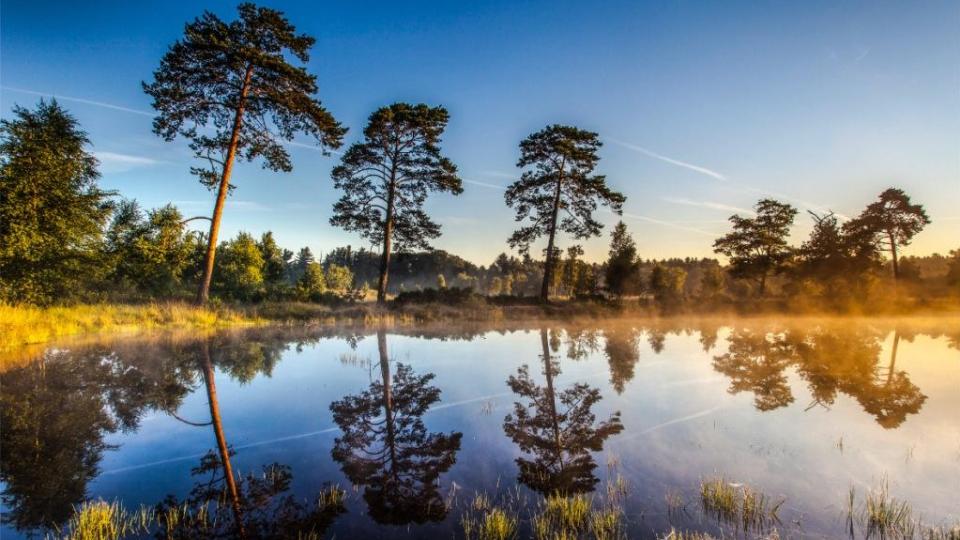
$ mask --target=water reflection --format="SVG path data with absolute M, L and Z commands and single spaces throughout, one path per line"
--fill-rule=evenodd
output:
M 375 332 L 374 380 L 361 392 L 344 396 L 348 389 L 367 386 L 367 372 L 337 362 L 335 353 L 297 364 L 288 357 L 329 338 L 355 346 L 370 333 L 364 329 L 271 329 L 48 350 L 33 362 L 0 372 L 0 452 L 4 525 L 24 532 L 61 526 L 81 502 L 101 496 L 97 482 L 105 454 L 170 422 L 143 422 L 149 414 L 170 416 L 203 434 L 199 444 L 181 449 L 196 467 L 167 482 L 176 493 L 163 499 L 166 488 L 143 497 L 162 514 L 177 508 L 208 508 L 206 520 L 162 521 L 174 538 L 283 537 L 293 531 L 320 535 L 326 530 L 370 533 L 375 524 L 413 525 L 437 522 L 458 523 L 439 481 L 462 484 L 465 466 L 454 467 L 459 455 L 483 460 L 474 476 L 504 474 L 542 494 L 592 492 L 597 485 L 597 455 L 610 441 L 629 460 L 635 444 L 649 453 L 629 471 L 638 487 L 651 475 L 663 474 L 662 485 L 672 484 L 669 459 L 658 453 L 675 442 L 684 445 L 685 465 L 725 466 L 730 458 L 703 458 L 711 442 L 730 452 L 724 429 L 740 429 L 737 413 L 776 410 L 797 420 L 809 410 L 841 409 L 831 413 L 850 446 L 860 425 L 883 426 L 884 443 L 871 446 L 872 458 L 885 467 L 909 465 L 898 448 L 894 463 L 875 450 L 885 444 L 941 443 L 938 455 L 955 455 L 955 419 L 943 417 L 943 389 L 936 385 L 937 367 L 921 361 L 927 352 L 954 362 L 960 339 L 957 328 L 916 326 L 746 323 L 725 326 L 709 321 L 621 322 L 595 327 L 572 324 L 525 333 L 526 328 L 424 328 Z M 320 427 L 340 433 L 304 440 L 299 458 L 284 444 L 272 447 L 280 462 L 246 450 L 250 442 L 291 440 L 286 434 L 316 429 L 301 417 L 285 419 L 235 406 L 237 392 L 284 406 L 316 398 L 308 410 L 311 422 L 329 405 L 333 418 L 322 418 Z M 504 392 L 503 379 L 508 377 L 511 412 L 503 419 L 459 405 Z M 341 476 L 359 488 L 354 500 L 368 511 L 344 516 L 351 499 L 332 497 L 328 482 Z M 428 431 L 424 418 L 439 403 L 441 393 L 433 373 L 444 377 L 444 430 Z M 387 340 L 406 333 L 413 355 L 408 363 L 391 362 Z M 309 387 L 328 393 L 310 397 L 291 381 L 266 381 L 285 372 L 314 374 Z M 933 470 L 927 453 L 918 482 L 932 485 L 955 469 L 955 460 Z M 708 399 L 693 399 L 664 390 L 674 384 L 712 384 Z M 533 337 L 537 343 L 537 366 L 521 366 L 512 354 Z M 719 409 L 724 406 L 723 430 L 683 423 Z M 776 437 L 791 438 L 759 419 L 757 449 Z M 749 397 L 742 406 L 708 401 L 725 391 Z M 254 461 L 254 472 L 238 469 L 231 434 L 244 461 Z M 461 454 L 462 432 L 477 428 L 478 438 Z M 637 432 L 614 438 L 625 429 L 620 414 L 609 409 L 618 407 Z M 819 467 L 825 457 L 811 453 L 806 471 Z M 229 429 L 239 417 L 246 421 L 242 435 Z M 686 439 L 672 439 L 682 425 L 691 430 Z M 136 465 L 150 458 L 128 457 L 119 464 Z M 158 452 L 158 462 L 185 458 Z M 854 464 L 839 463 L 832 472 L 853 470 Z M 161 473 L 143 472 L 144 485 Z M 311 469 L 287 465 L 302 463 L 308 454 Z M 922 347 L 907 347 L 919 335 Z
M 453 466 L 461 444 L 462 432 L 441 433 L 428 431 L 421 417 L 440 399 L 440 389 L 430 383 L 435 376 L 431 373 L 417 375 L 410 366 L 398 363 L 396 372 L 392 376 L 385 329 L 377 331 L 377 339 L 381 380 L 372 382 L 367 390 L 359 394 L 346 396 L 330 405 L 334 420 L 343 433 L 335 441 L 332 456 L 353 484 L 364 487 L 364 497 L 371 517 L 378 523 L 398 525 L 444 520 L 449 510 L 440 495 L 439 476 Z
M 513 392 L 529 402 L 515 402 L 513 413 L 506 416 L 503 427 L 506 434 L 527 455 L 516 459 L 519 470 L 518 480 L 535 491 L 546 494 L 562 493 L 567 494 L 591 492 L 599 480 L 594 473 L 597 465 L 591 452 L 600 452 L 607 438 L 623 430 L 619 412 L 613 413 L 608 420 L 597 423 L 592 408 L 601 398 L 599 390 L 584 383 L 576 383 L 558 393 L 554 386 L 555 377 L 560 374 L 559 362 L 551 354 L 551 345 L 547 329 L 540 329 L 545 386 L 540 386 L 530 377 L 528 365 L 521 366 L 516 374 L 509 377 L 507 383 Z
M 885 363 L 881 356 L 883 334 L 872 330 L 840 330 L 823 328 L 807 331 L 793 329 L 782 332 L 737 328 L 728 336 L 728 353 L 714 357 L 713 364 L 716 370 L 730 378 L 730 393 L 753 392 L 757 410 L 767 411 L 786 406 L 795 400 L 788 383 L 787 369 L 793 367 L 806 382 L 814 401 L 807 408 L 833 405 L 839 392 L 852 396 L 883 428 L 898 428 L 909 415 L 918 413 L 927 398 L 903 370 L 896 370 L 896 358 L 901 337 L 899 330 L 895 329 L 889 358 Z
M 99 474 L 103 452 L 112 447 L 105 443 L 106 435 L 120 431 L 129 432 L 136 430 L 143 415 L 152 410 L 175 408 L 188 392 L 188 376 L 170 363 L 132 363 L 109 349 L 97 348 L 77 353 L 51 350 L 31 364 L 6 371 L 0 378 L 0 425 L 0 453 L 2 457 L 3 502 L 7 509 L 2 521 L 23 530 L 48 527 L 62 523 L 68 518 L 74 506 L 86 499 L 88 483 Z

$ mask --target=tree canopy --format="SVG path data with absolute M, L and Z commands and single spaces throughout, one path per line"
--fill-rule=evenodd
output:
M 180 136 L 188 139 L 196 156 L 206 161 L 207 165 L 190 169 L 205 186 L 219 190 L 211 222 L 204 272 L 198 295 L 198 302 L 206 301 L 213 269 L 219 225 L 224 203 L 230 188 L 231 171 L 236 157 L 250 161 L 262 158 L 264 169 L 287 172 L 293 169 L 290 156 L 282 144 L 301 132 L 315 139 L 322 149 L 339 147 L 346 131 L 314 96 L 317 91 L 316 77 L 288 60 L 295 59 L 307 65 L 315 39 L 297 32 L 280 11 L 243 3 L 238 6 L 239 19 L 228 23 L 209 11 L 185 26 L 183 38 L 175 42 L 164 56 L 152 82 L 143 84 L 144 91 L 153 98 L 153 106 L 158 113 L 153 125 L 155 133 L 168 141 Z
M 902 189 L 890 188 L 880 194 L 877 201 L 872 203 L 856 218 L 845 224 L 845 230 L 852 234 L 859 233 L 872 239 L 878 250 L 890 252 L 892 258 L 894 277 L 899 279 L 900 275 L 898 256 L 898 248 L 909 245 L 913 237 L 931 222 L 922 205 L 912 203 L 910 198 Z
M 112 193 L 98 188 L 98 161 L 88 150 L 89 140 L 74 118 L 54 100 L 49 102 L 41 101 L 33 111 L 16 105 L 11 119 L 0 120 L 0 279 L 0 300 L 47 304 L 78 290 L 88 289 L 101 270 L 99 255 L 102 245 L 102 230 L 110 215 Z
M 425 104 L 395 103 L 377 110 L 369 117 L 363 140 L 352 145 L 343 156 L 340 164 L 331 172 L 335 187 L 344 193 L 334 206 L 330 224 L 358 233 L 372 243 L 383 245 L 378 290 L 378 302 L 384 302 L 386 297 L 391 250 L 429 249 L 429 240 L 439 237 L 441 228 L 422 210 L 429 192 L 449 192 L 457 195 L 463 192 L 462 182 L 452 161 L 441 154 L 439 143 L 450 116 L 444 107 L 431 107 Z
M 557 232 L 565 232 L 578 239 L 586 239 L 600 234 L 603 225 L 592 216 L 600 204 L 608 207 L 620 214 L 626 197 L 608 187 L 605 176 L 592 174 L 599 160 L 597 152 L 602 145 L 597 133 L 570 126 L 551 125 L 531 135 L 520 143 L 521 156 L 517 163 L 518 168 L 530 167 L 505 192 L 505 203 L 516 211 L 515 221 L 525 223 L 509 237 L 509 245 L 527 254 L 533 242 L 544 235 L 548 236 L 544 274 L 541 290 L 541 300 L 549 301 L 549 290 L 557 257 L 555 244 Z
M 773 273 L 781 271 L 793 252 L 788 243 L 788 238 L 797 210 L 791 205 L 770 199 L 762 199 L 755 206 L 755 217 L 732 216 L 729 218 L 734 230 L 714 242 L 714 251 L 730 258 L 731 273 L 734 277 L 757 280 L 761 297 L 765 293 L 767 278 Z

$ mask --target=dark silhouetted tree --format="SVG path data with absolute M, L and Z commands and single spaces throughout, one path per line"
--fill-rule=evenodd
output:
M 364 131 L 364 140 L 352 145 L 343 156 L 340 165 L 333 169 L 332 176 L 336 187 L 345 193 L 335 205 L 331 224 L 359 233 L 365 238 L 382 246 L 377 301 L 382 304 L 386 298 L 392 250 L 429 249 L 429 240 L 440 236 L 440 228 L 422 209 L 430 191 L 462 193 L 462 182 L 452 161 L 442 155 L 439 145 L 449 118 L 446 108 L 397 103 L 379 109 L 372 114 Z
M 891 255 L 895 280 L 900 278 L 898 255 L 898 249 L 909 244 L 914 236 L 931 222 L 922 205 L 912 203 L 909 196 L 901 189 L 890 188 L 881 193 L 877 201 L 871 204 L 856 218 L 843 225 L 844 229 L 852 235 L 858 233 L 872 237 L 879 251 L 888 251 Z
M 765 294 L 767 278 L 771 275 L 781 271 L 792 254 L 787 241 L 789 230 L 797 213 L 796 209 L 788 204 L 769 199 L 762 199 L 755 205 L 756 217 L 731 216 L 729 220 L 733 225 L 733 231 L 718 239 L 714 244 L 714 251 L 730 258 L 730 273 L 737 278 L 757 280 L 761 297 Z
M 289 63 L 294 58 L 305 64 L 309 61 L 309 50 L 315 42 L 314 38 L 298 33 L 281 12 L 245 3 L 238 6 L 239 19 L 228 23 L 209 11 L 186 26 L 183 38 L 173 44 L 163 58 L 152 83 L 143 83 L 144 91 L 151 96 L 158 115 L 154 121 L 154 131 L 168 141 L 180 136 L 187 138 L 196 156 L 207 161 L 209 166 L 191 168 L 202 183 L 218 193 L 207 238 L 208 244 L 197 297 L 197 303 L 206 303 L 213 274 L 219 228 L 224 204 L 229 193 L 232 168 L 237 157 L 250 161 L 262 158 L 266 169 L 288 172 L 292 169 L 291 159 L 281 143 L 293 139 L 296 134 L 304 133 L 316 139 L 322 148 L 339 148 L 345 130 L 314 96 L 317 91 L 316 78 L 302 67 Z
M 615 227 L 611 235 L 611 243 L 606 268 L 606 285 L 609 292 L 619 297 L 631 293 L 635 293 L 638 277 L 637 254 L 636 244 L 630 235 L 624 223 L 620 220 Z
M 684 301 L 684 290 L 687 272 L 682 268 L 655 264 L 650 275 L 649 289 L 661 310 L 668 312 L 675 310 L 681 307 Z
M 529 136 L 520 143 L 521 156 L 517 164 L 519 168 L 532 167 L 506 190 L 505 203 L 516 211 L 516 221 L 525 223 L 509 237 L 510 246 L 527 254 L 532 243 L 545 234 L 548 238 L 540 298 L 547 303 L 557 259 L 556 236 L 558 232 L 566 232 L 578 239 L 586 239 L 599 235 L 603 225 L 592 217 L 599 204 L 606 205 L 619 215 L 626 197 L 608 187 L 605 176 L 592 174 L 599 160 L 597 152 L 602 144 L 597 134 L 570 126 L 552 125 Z
M 0 255 L 0 298 L 12 302 L 48 303 L 74 297 L 96 279 L 100 270 L 101 232 L 110 214 L 109 193 L 98 188 L 97 160 L 86 149 L 89 141 L 75 119 L 54 101 L 47 103 L 42 100 L 34 111 L 15 106 L 11 119 L 0 120 Z
M 516 375 L 511 375 L 507 382 L 512 391 L 530 403 L 514 402 L 514 412 L 504 418 L 504 431 L 527 456 L 519 457 L 516 461 L 519 468 L 519 481 L 536 491 L 548 495 L 558 494 L 567 495 L 592 491 L 599 480 L 593 473 L 597 465 L 591 452 L 600 452 L 607 439 L 623 430 L 619 412 L 615 412 L 609 419 L 597 423 L 592 408 L 601 398 L 599 390 L 584 383 L 577 383 L 559 393 L 554 387 L 554 378 L 559 372 L 559 364 L 551 355 L 550 341 L 547 329 L 541 329 L 542 360 L 544 364 L 545 386 L 540 386 L 530 377 L 528 365 L 520 367 Z
M 429 384 L 434 374 L 417 376 L 409 366 L 397 364 L 397 373 L 391 377 L 385 330 L 380 329 L 377 334 L 382 378 L 360 394 L 347 396 L 330 406 L 335 422 L 343 432 L 335 441 L 332 455 L 352 483 L 364 487 L 364 495 L 371 517 L 378 523 L 398 525 L 444 520 L 448 510 L 439 492 L 438 477 L 455 463 L 462 436 L 461 432 L 429 433 L 421 417 L 440 399 L 440 389 Z

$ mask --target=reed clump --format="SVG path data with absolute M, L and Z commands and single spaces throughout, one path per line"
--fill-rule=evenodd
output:
M 721 477 L 701 480 L 700 491 L 701 503 L 705 512 L 714 515 L 718 520 L 733 524 L 746 530 L 756 529 L 762 530 L 772 523 L 779 523 L 778 512 L 785 500 L 774 501 L 767 495 L 749 486 L 732 483 Z

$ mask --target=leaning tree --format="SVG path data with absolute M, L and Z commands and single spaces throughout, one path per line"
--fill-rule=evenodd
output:
M 395 103 L 379 109 L 372 114 L 364 131 L 364 140 L 353 144 L 342 157 L 341 164 L 331 171 L 335 187 L 343 191 L 343 196 L 334 206 L 330 224 L 360 233 L 364 238 L 382 246 L 377 296 L 378 304 L 386 301 L 389 267 L 392 250 L 429 249 L 429 240 L 440 236 L 440 226 L 431 219 L 422 208 L 430 191 L 462 193 L 462 182 L 452 161 L 441 154 L 439 145 L 450 114 L 442 107 L 431 107 L 425 104 Z
M 151 96 L 158 115 L 154 121 L 154 132 L 168 141 L 180 136 L 188 139 L 195 156 L 207 162 L 207 166 L 190 169 L 207 188 L 218 190 L 211 222 L 202 277 L 197 296 L 198 304 L 207 301 L 213 270 L 218 231 L 226 198 L 232 187 L 229 181 L 236 158 L 252 161 L 262 157 L 265 169 L 286 172 L 292 171 L 290 156 L 282 145 L 283 141 L 292 141 L 296 134 L 303 133 L 315 138 L 321 149 L 338 148 L 346 131 L 314 96 L 317 91 L 316 78 L 291 60 L 307 63 L 314 38 L 298 33 L 281 12 L 245 3 L 238 7 L 239 19 L 228 23 L 208 11 L 185 27 L 184 37 L 173 44 L 163 58 L 152 83 L 143 83 L 144 91 Z
M 544 302 L 549 301 L 549 290 L 557 260 L 556 236 L 558 232 L 566 232 L 578 239 L 586 239 L 600 234 L 603 225 L 594 219 L 593 214 L 600 203 L 620 214 L 625 198 L 621 193 L 611 190 L 604 175 L 594 175 L 593 171 L 599 160 L 597 153 L 602 144 L 596 133 L 569 126 L 551 125 L 529 136 L 520 143 L 521 156 L 517 164 L 519 168 L 531 167 L 506 190 L 505 203 L 516 211 L 516 221 L 525 223 L 509 237 L 509 245 L 525 254 L 529 252 L 530 244 L 545 234 L 548 240 L 540 298 Z
M 912 203 L 909 196 L 901 189 L 889 188 L 879 195 L 878 200 L 872 203 L 858 216 L 844 225 L 844 232 L 850 236 L 863 235 L 869 237 L 878 251 L 889 251 L 891 255 L 894 278 L 899 279 L 900 274 L 898 256 L 898 249 L 909 244 L 914 236 L 931 222 L 922 205 Z

